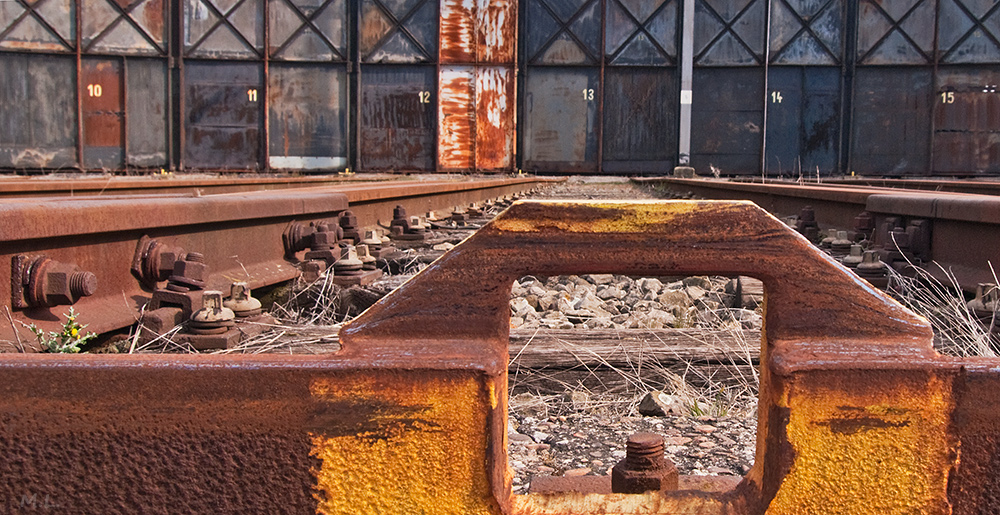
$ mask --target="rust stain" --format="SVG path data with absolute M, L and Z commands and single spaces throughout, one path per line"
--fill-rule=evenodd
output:
M 441 71 L 440 81 L 439 142 L 439 160 L 442 168 L 469 169 L 474 166 L 473 151 L 473 126 L 474 122 L 472 104 L 475 96 L 473 76 L 474 67 L 449 67 Z
M 141 8 L 141 18 L 143 27 L 148 31 L 155 41 L 162 43 L 165 36 L 164 31 L 163 0 L 146 0 Z
M 495 170 L 510 169 L 513 163 L 514 111 L 512 107 L 514 103 L 513 74 L 510 69 L 497 67 L 484 67 L 479 69 L 477 74 L 476 131 L 476 168 L 482 170 Z
M 515 63 L 517 22 L 516 9 L 517 5 L 515 1 L 509 0 L 476 0 L 477 4 L 477 58 L 480 63 L 503 64 L 510 64 Z
M 363 57 L 375 50 L 376 45 L 392 28 L 392 24 L 384 16 L 378 8 L 372 3 L 365 3 L 363 8 L 364 10 L 361 17 L 360 36 L 360 49 Z
M 473 63 L 476 57 L 475 36 L 476 31 L 474 11 L 475 9 L 474 0 L 442 0 L 440 10 L 440 63 L 445 64 L 457 63 L 458 64 Z

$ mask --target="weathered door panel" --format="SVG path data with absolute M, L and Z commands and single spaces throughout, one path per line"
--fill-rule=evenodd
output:
M 707 66 L 751 66 L 763 64 L 768 0 L 696 0 L 695 9 L 694 40 L 694 63 L 696 67 Z
M 362 63 L 427 63 L 436 61 L 438 53 L 438 23 L 439 19 L 438 2 L 434 0 L 361 0 L 360 11 L 361 24 L 358 39 Z
M 90 169 L 107 169 L 114 170 L 122 167 L 123 141 L 122 76 L 121 61 L 117 59 L 111 60 L 87 58 L 81 61 L 81 74 L 79 85 L 83 122 L 83 149 L 84 167 Z
M 80 0 L 81 8 L 81 39 L 84 52 L 136 55 L 163 55 L 167 53 L 165 14 L 165 0 Z
M 186 62 L 185 67 L 185 163 L 188 167 L 206 169 L 258 169 L 260 165 L 260 126 L 263 95 L 261 65 L 254 63 L 206 62 Z
M 515 0 L 441 0 L 440 25 L 441 51 L 440 58 L 441 64 L 467 64 L 478 63 L 501 64 L 513 64 L 515 60 L 517 4 Z
M 346 105 L 347 74 L 344 65 L 297 65 L 272 63 L 269 70 L 268 84 L 269 104 L 269 163 L 272 168 L 287 169 L 339 169 L 347 166 Z
M 531 171 L 584 173 L 597 171 L 597 142 L 596 128 L 598 109 L 599 70 L 595 68 L 574 68 L 532 67 L 526 79 L 524 152 L 524 168 Z
M 916 65 L 931 64 L 934 57 L 935 20 L 936 16 L 935 8 L 936 0 L 858 0 L 857 63 L 861 65 Z
M 184 6 L 184 19 L 183 36 L 184 52 L 186 56 L 218 59 L 227 58 L 245 59 L 263 57 L 263 20 L 264 0 L 180 0 Z
M 128 123 L 127 124 L 127 160 L 129 166 L 142 167 L 165 167 L 168 163 L 168 154 L 167 147 L 169 139 L 167 119 L 170 114 L 170 106 L 167 95 L 167 67 L 165 61 L 154 59 L 126 59 L 127 94 L 126 98 Z
M 657 68 L 611 67 L 606 70 L 604 92 L 603 171 L 616 173 L 668 172 L 674 167 L 677 150 L 677 96 L 676 73 L 673 68 Z
M 435 169 L 435 119 L 437 115 L 436 68 L 432 66 L 362 66 L 361 142 L 360 155 L 361 169 L 368 170 L 426 171 Z
M 1000 95 L 1000 65 L 970 67 L 943 67 L 938 69 L 936 94 L 934 100 L 935 129 L 934 140 L 934 172 L 945 174 L 976 174 L 1000 172 Z
M 438 144 L 439 164 L 442 169 L 496 171 L 509 169 L 512 164 L 514 129 L 512 71 L 504 67 L 470 66 L 442 66 L 439 84 L 440 90 L 440 103 Z
M 605 63 L 614 66 L 624 65 L 647 66 L 671 66 L 676 64 L 677 46 L 678 0 L 642 0 L 638 1 L 618 0 L 607 0 L 605 27 Z
M 852 128 L 851 172 L 868 175 L 928 175 L 928 150 L 930 146 L 930 103 L 933 99 L 931 69 L 926 67 L 860 67 L 856 70 Z
M 770 175 L 796 176 L 800 174 L 811 177 L 816 174 L 817 166 L 821 175 L 828 175 L 836 171 L 840 137 L 840 69 L 832 67 L 775 67 L 769 68 L 768 79 L 766 146 L 766 172 Z
M 449 66 L 441 68 L 439 83 L 440 88 L 439 99 L 440 104 L 438 142 L 439 164 L 442 169 L 451 169 L 466 170 L 475 168 L 475 136 L 474 129 L 476 125 L 475 98 L 476 75 L 474 66 Z
M 515 71 L 509 67 L 493 67 L 485 66 L 477 68 L 476 103 L 476 168 L 482 171 L 493 171 L 510 170 L 513 165 L 513 158 L 515 131 Z
M 9 50 L 24 50 L 48 52 L 70 52 L 75 50 L 76 31 L 75 14 L 76 9 L 74 0 L 45 0 L 30 2 L 6 1 L 0 2 L 0 49 Z
M 77 166 L 77 126 L 75 64 L 72 57 L 17 54 L 0 54 L 0 124 L 0 166 L 11 168 L 59 168 Z
M 695 68 L 693 76 L 693 90 L 691 141 L 692 149 L 691 164 L 701 174 L 711 174 L 713 167 L 728 175 L 759 174 L 763 121 L 763 73 L 758 67 L 745 68 Z
M 346 0 L 268 0 L 268 11 L 269 51 L 271 58 L 292 61 L 346 61 L 348 54 L 347 49 L 348 29 Z

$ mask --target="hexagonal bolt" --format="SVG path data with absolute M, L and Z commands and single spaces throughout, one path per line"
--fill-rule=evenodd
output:
M 983 317 L 991 317 L 1000 307 L 1000 289 L 997 284 L 987 283 L 977 283 L 975 298 L 967 304 L 968 308 L 978 316 Z
M 350 210 L 345 210 L 340 214 L 339 221 L 339 225 L 346 231 L 350 229 L 357 229 L 357 218 L 354 213 Z
M 339 260 L 334 263 L 334 270 L 335 274 L 340 274 L 356 272 L 360 271 L 363 267 L 363 263 L 358 257 L 356 247 L 351 244 L 341 248 L 341 256 Z
M 874 230 L 875 226 L 874 219 L 868 211 L 864 211 L 855 217 L 854 222 L 854 227 L 855 231 L 869 233 Z
M 863 246 L 854 243 L 850 248 L 849 254 L 843 258 L 842 263 L 850 268 L 856 268 L 863 260 Z
M 371 249 L 376 250 L 382 245 L 382 241 L 378 234 L 376 230 L 365 230 L 361 243 L 367 245 Z
M 886 265 L 882 261 L 877 251 L 870 250 L 864 252 L 862 258 L 862 262 L 857 265 L 856 270 L 859 275 L 863 275 L 871 277 L 881 277 L 887 275 Z
M 138 242 L 131 269 L 133 275 L 149 288 L 155 288 L 158 282 L 167 280 L 172 273 L 176 262 L 184 257 L 186 251 L 182 248 L 168 245 L 145 236 Z
M 356 245 L 356 249 L 358 258 L 362 263 L 365 270 L 374 270 L 376 267 L 376 258 L 371 255 L 369 250 L 369 246 L 365 244 Z
M 612 468 L 612 492 L 634 494 L 649 491 L 665 491 L 677 489 L 679 476 L 675 465 L 664 457 L 664 441 L 661 435 L 650 433 L 643 432 L 633 434 L 628 438 L 626 449 L 626 458 Z
M 81 298 L 96 293 L 98 284 L 96 275 L 88 271 L 84 271 L 75 264 L 65 264 L 51 259 L 46 256 L 40 256 L 31 261 L 28 266 L 24 267 L 22 274 L 22 284 L 26 286 L 24 290 L 24 300 L 28 306 L 43 306 L 72 305 Z
M 209 275 L 209 267 L 204 261 L 204 255 L 196 252 L 189 252 L 182 259 L 175 262 L 173 273 L 169 278 L 168 288 L 175 291 L 203 290 L 205 286 Z
M 293 221 L 286 229 L 282 236 L 283 245 L 285 252 L 285 256 L 291 258 L 294 254 L 307 248 L 311 240 L 311 236 L 315 231 L 315 227 L 301 222 Z
M 897 248 L 901 251 L 909 250 L 910 244 L 910 235 L 905 228 L 899 227 L 895 227 L 889 234 L 889 240 L 883 247 L 887 249 L 895 249 Z
M 191 331 L 200 334 L 218 334 L 224 332 L 234 325 L 235 313 L 230 309 L 223 306 L 223 299 L 221 291 L 209 290 L 204 292 L 203 297 L 203 308 L 192 314 L 189 320 L 189 327 Z
M 331 248 L 336 245 L 338 240 L 336 231 L 331 231 L 329 225 L 325 224 L 320 224 L 316 227 L 316 231 L 312 236 L 312 240 L 310 246 L 311 250 L 326 250 Z
M 261 302 L 251 296 L 251 290 L 247 282 L 232 282 L 230 293 L 230 299 L 223 302 L 223 306 L 233 311 L 237 317 L 244 318 L 254 316 L 261 313 L 262 307 Z

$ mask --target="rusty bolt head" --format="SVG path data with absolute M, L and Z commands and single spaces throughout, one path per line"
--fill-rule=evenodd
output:
M 162 281 L 167 279 L 171 274 L 174 268 L 176 262 L 180 260 L 184 254 L 184 250 L 178 247 L 175 247 L 159 251 L 154 265 L 156 272 L 155 277 L 157 281 Z
M 25 292 L 25 300 L 29 306 L 43 306 L 72 305 L 82 297 L 93 295 L 97 289 L 97 277 L 93 273 L 81 270 L 77 265 L 60 263 L 45 256 L 41 256 L 33 260 L 30 265 L 23 270 L 22 284 L 26 285 Z
M 347 229 L 357 228 L 357 218 L 352 211 L 346 210 L 342 212 L 339 218 L 339 224 L 342 228 Z
M 1000 290 L 997 285 L 989 283 L 978 283 L 976 291 L 975 298 L 967 304 L 968 308 L 974 312 L 978 317 L 983 318 L 988 317 L 992 319 L 993 315 L 1000 306 Z
M 393 220 L 408 220 L 407 213 L 404 207 L 398 204 L 393 211 Z
M 364 230 L 364 236 L 361 242 L 366 245 L 373 249 L 377 249 L 381 244 L 382 242 L 375 230 Z
M 312 239 L 313 239 L 311 247 L 315 250 L 329 249 L 337 243 L 336 233 L 328 231 L 314 233 Z
M 667 491 L 677 489 L 679 476 L 675 465 L 664 457 L 664 442 L 662 436 L 652 433 L 635 433 L 629 437 L 626 448 L 626 458 L 612 468 L 612 492 L 617 493 L 642 493 L 648 491 Z
M 254 316 L 260 313 L 262 308 L 261 302 L 251 296 L 251 290 L 246 282 L 234 282 L 231 286 L 231 294 L 230 299 L 222 303 L 224 307 L 232 310 L 236 316 L 242 318 Z
M 72 305 L 81 297 L 93 295 L 96 291 L 97 285 L 97 278 L 93 273 L 80 271 L 64 270 L 51 270 L 46 273 L 47 277 L 45 288 L 45 293 L 48 305 Z
M 854 268 L 863 261 L 863 246 L 856 244 L 852 244 L 850 248 L 849 254 L 843 258 L 842 263 L 850 268 Z
M 309 260 L 301 264 L 301 276 L 304 281 L 311 283 L 317 281 L 327 269 L 327 263 L 323 260 Z
M 208 277 L 208 266 L 203 262 L 203 258 L 200 254 L 192 253 L 188 253 L 183 260 L 180 260 L 175 263 L 173 274 L 169 277 L 170 282 L 192 289 L 199 290 L 204 288 Z M 197 259 L 190 259 L 193 257 Z
M 189 324 L 191 331 L 200 334 L 216 334 L 224 332 L 234 325 L 235 315 L 233 311 L 223 306 L 222 296 L 222 292 L 212 290 L 210 291 L 205 291 L 203 297 L 203 308 L 192 314 L 189 320 Z
M 341 248 L 341 256 L 339 260 L 334 263 L 334 270 L 336 274 L 355 274 L 359 273 L 363 266 L 363 262 L 358 257 L 356 248 L 352 245 L 348 245 Z
M 874 230 L 874 220 L 870 213 L 866 211 L 864 211 L 854 218 L 854 227 L 856 231 L 861 232 L 868 232 Z

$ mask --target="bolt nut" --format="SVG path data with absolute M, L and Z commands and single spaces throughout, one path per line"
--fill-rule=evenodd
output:
M 224 302 L 223 306 L 233 311 L 236 317 L 243 318 L 255 316 L 261 313 L 262 309 L 261 302 L 251 296 L 251 290 L 246 282 L 234 282 L 231 286 L 231 294 L 230 299 Z
M 363 263 L 358 257 L 356 248 L 351 244 L 341 248 L 341 256 L 339 260 L 334 263 L 334 268 L 335 274 L 340 275 L 344 274 L 349 275 L 358 275 L 363 267 Z
M 629 437 L 626 447 L 626 458 L 612 468 L 612 492 L 634 494 L 649 491 L 665 491 L 677 489 L 679 478 L 676 466 L 664 457 L 664 440 L 660 435 L 649 433 L 635 433 Z
M 222 295 L 220 291 L 209 290 L 204 292 L 203 297 L 203 308 L 192 314 L 189 320 L 189 329 L 196 334 L 220 334 L 225 332 L 234 325 L 235 313 L 230 309 L 223 306 Z
M 850 268 L 856 268 L 863 260 L 863 249 L 861 245 L 853 244 L 850 248 L 849 254 L 842 259 L 842 264 Z
M 93 295 L 97 290 L 98 284 L 96 275 L 90 272 L 81 270 L 77 265 L 61 263 L 42 255 L 30 262 L 30 266 L 24 268 L 21 284 L 27 285 L 24 291 L 25 300 L 28 306 L 46 306 L 71 305 L 77 302 L 80 298 Z
M 377 249 L 381 246 L 382 242 L 375 230 L 364 230 L 364 236 L 361 243 L 367 245 L 372 249 Z
M 347 229 L 352 229 L 357 227 L 357 218 L 351 210 L 346 210 L 340 214 L 339 223 L 340 227 Z
M 204 263 L 204 255 L 194 252 L 189 252 L 183 260 L 179 260 L 174 264 L 173 274 L 169 278 L 170 282 L 188 289 L 199 290 L 204 289 L 209 273 L 208 265 Z
M 321 250 L 328 249 L 337 244 L 336 232 L 323 231 L 313 234 L 311 248 L 314 250 Z

